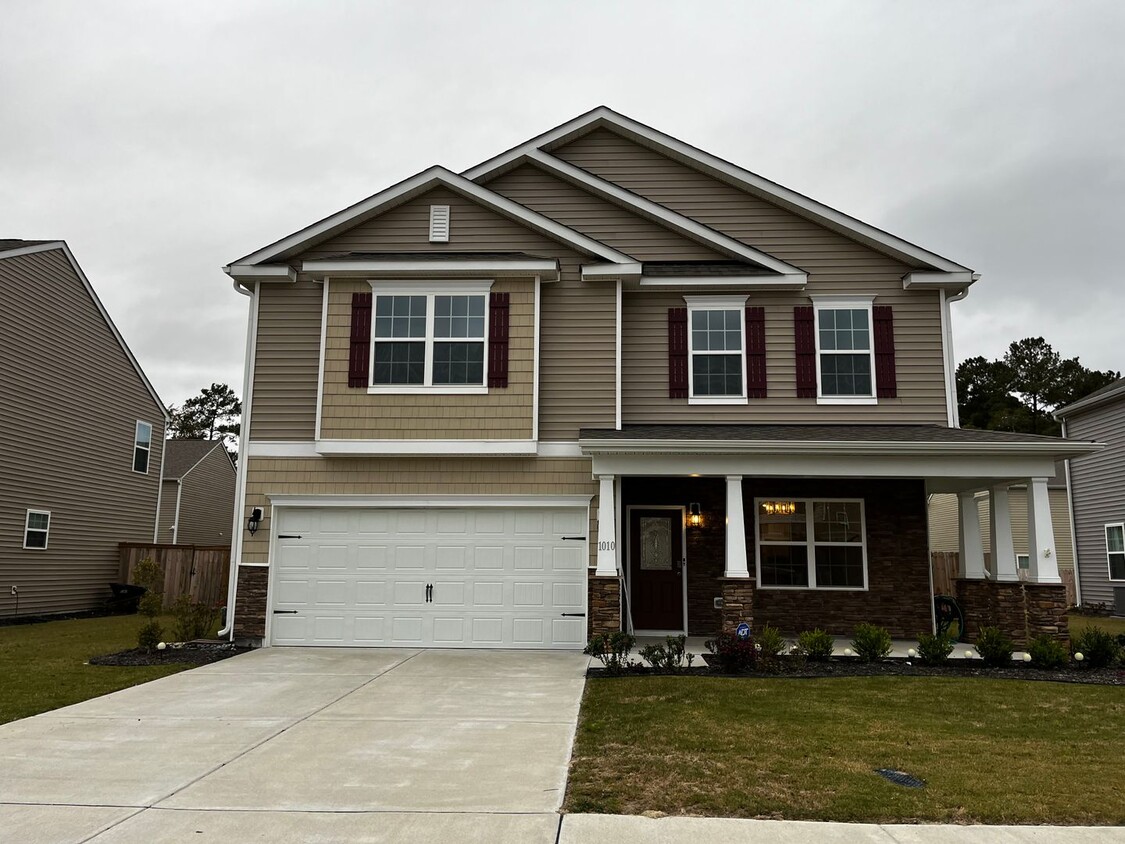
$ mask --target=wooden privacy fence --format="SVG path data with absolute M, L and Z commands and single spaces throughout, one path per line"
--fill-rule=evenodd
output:
M 226 603 L 231 551 L 229 546 L 207 546 L 128 543 L 119 543 L 120 567 L 119 576 L 122 583 L 132 583 L 135 567 L 140 561 L 150 558 L 164 570 L 164 601 L 166 608 L 184 594 L 195 600 L 215 607 Z
M 934 594 L 956 596 L 955 587 L 955 580 L 960 576 L 959 567 L 959 552 L 952 552 L 932 551 L 931 556 L 931 565 Z M 1067 606 L 1075 606 L 1077 597 L 1074 573 L 1072 569 L 1060 570 L 1060 577 L 1065 587 Z M 1026 579 L 1027 575 L 1026 571 L 1021 569 L 1018 574 L 1021 580 Z M 984 555 L 987 565 L 990 555 L 987 551 Z

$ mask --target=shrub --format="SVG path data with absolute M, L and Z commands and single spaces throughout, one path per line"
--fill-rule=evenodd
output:
M 945 662 L 955 647 L 954 640 L 947 634 L 941 633 L 936 635 L 928 634 L 920 634 L 917 651 L 920 661 L 926 665 L 938 665 Z
M 1014 648 L 1014 642 L 997 627 L 981 627 L 975 646 L 985 665 L 992 667 L 1004 667 L 1010 665 Z
M 757 635 L 757 649 L 760 659 L 776 659 L 785 647 L 785 641 L 778 629 L 767 624 L 760 628 Z
M 161 640 L 163 630 L 162 626 L 158 622 L 150 620 L 142 625 L 138 633 L 138 647 L 147 651 L 154 651 Z
M 888 630 L 883 627 L 866 623 L 860 623 L 855 628 L 853 641 L 851 643 L 852 647 L 861 661 L 872 662 L 884 658 L 891 653 L 891 638 Z
M 1031 659 L 1032 666 L 1042 669 L 1053 670 L 1062 668 L 1067 664 L 1068 655 L 1063 645 L 1047 634 L 1040 634 L 1031 641 L 1028 649 Z
M 139 601 L 137 612 L 148 619 L 142 626 L 138 633 L 138 648 L 152 651 L 161 640 L 163 629 L 156 619 L 161 614 L 163 607 L 163 585 L 164 573 L 161 567 L 150 558 L 145 558 L 136 565 L 133 578 L 134 584 L 144 587 L 146 591 Z
M 824 630 L 817 628 L 816 629 L 799 633 L 797 640 L 799 652 L 805 656 L 808 660 L 817 662 L 826 661 L 831 657 L 834 649 L 834 638 Z
M 663 644 L 647 645 L 638 652 L 651 666 L 654 670 L 671 673 L 677 673 L 685 667 L 691 667 L 694 660 L 694 654 L 686 653 L 686 635 L 668 636 Z
M 593 656 L 599 659 L 607 671 L 612 674 L 620 674 L 631 666 L 628 658 L 636 642 L 635 637 L 623 631 L 616 631 L 611 633 L 602 633 L 594 636 L 584 650 L 585 654 Z
M 182 595 L 172 604 L 172 612 L 175 618 L 173 633 L 177 641 L 183 642 L 208 637 L 217 620 L 218 609 L 203 602 L 194 602 L 188 595 Z
M 714 639 L 706 641 L 706 646 L 709 652 L 715 655 L 722 671 L 729 673 L 736 673 L 752 669 L 755 665 L 757 660 L 757 652 L 752 638 L 741 639 L 731 633 L 723 633 Z
M 1090 626 L 1071 641 L 1071 650 L 1072 654 L 1081 652 L 1084 658 L 1083 664 L 1095 669 L 1106 667 L 1113 664 L 1119 656 L 1120 648 L 1114 636 L 1102 628 L 1095 626 Z

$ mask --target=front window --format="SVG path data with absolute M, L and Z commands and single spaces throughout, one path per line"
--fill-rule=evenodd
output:
M 759 499 L 755 503 L 757 515 L 757 574 L 759 587 L 817 589 L 867 589 L 867 579 L 863 502 L 859 500 Z
M 820 398 L 843 403 L 858 403 L 864 400 L 874 401 L 874 364 L 871 309 L 871 300 L 824 300 L 815 303 L 816 313 L 817 362 Z
M 1110 524 L 1105 526 L 1105 531 L 1109 576 L 1110 580 L 1125 580 L 1125 524 Z
M 686 297 L 689 308 L 690 397 L 694 403 L 744 403 L 746 398 L 744 316 L 746 298 Z
M 135 429 L 135 436 L 133 462 L 133 472 L 148 474 L 152 437 L 152 425 L 138 420 Z
M 26 510 L 24 549 L 47 549 L 51 513 L 48 511 Z
M 372 357 L 372 389 L 376 391 L 403 392 L 430 390 L 486 389 L 485 347 L 487 327 L 487 294 L 482 292 L 462 293 L 385 293 L 375 290 L 374 302 Z

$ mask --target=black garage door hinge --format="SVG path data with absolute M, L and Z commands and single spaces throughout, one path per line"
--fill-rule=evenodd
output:
M 562 613 L 560 617 L 584 617 L 587 615 L 584 613 Z
M 585 536 L 564 536 L 560 538 L 564 541 L 568 541 L 570 540 L 577 541 L 586 541 L 587 537 Z
M 280 534 L 276 537 L 279 539 L 300 539 L 303 537 L 300 535 L 284 535 Z
M 298 614 L 298 610 L 273 610 L 273 614 Z

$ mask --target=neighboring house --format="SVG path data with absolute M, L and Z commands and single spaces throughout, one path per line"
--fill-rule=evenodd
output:
M 1061 461 L 1055 465 L 1055 473 L 1047 482 L 1047 487 L 1059 573 L 1066 587 L 1068 604 L 1073 605 L 1076 601 L 1074 566 L 1074 549 L 1069 502 L 1066 486 L 1065 462 Z M 951 494 L 930 495 L 928 510 L 931 551 L 958 552 L 959 546 L 958 497 Z M 1018 571 L 1025 576 L 1030 564 L 1029 556 L 1027 494 L 1025 485 L 1011 485 L 1009 495 L 1012 541 Z M 991 553 L 992 549 L 989 496 L 982 492 L 977 494 L 980 531 L 986 559 L 986 571 L 992 574 Z
M 157 543 L 213 546 L 230 545 L 236 483 L 236 468 L 222 440 L 172 439 L 166 441 L 160 512 L 157 531 Z
M 110 595 L 108 584 L 118 578 L 118 542 L 152 542 L 156 523 L 166 420 L 164 407 L 64 241 L 0 240 L 0 349 L 4 363 L 0 370 L 0 616 L 22 615 L 81 611 L 101 607 Z
M 1065 635 L 1065 598 L 1057 568 L 1046 487 L 1056 460 L 1098 447 L 1054 438 L 958 429 L 949 302 L 962 298 L 976 278 L 972 271 L 605 108 L 598 108 L 463 173 L 433 167 L 224 267 L 251 305 L 238 499 L 245 527 L 235 536 L 231 585 L 234 637 L 286 645 L 582 648 L 590 633 L 620 629 L 712 635 L 744 620 L 792 631 L 819 626 L 844 635 L 866 620 L 906 637 L 934 629 L 926 508 L 927 493 L 958 493 L 961 507 L 976 508 L 975 491 L 991 489 L 1008 533 L 1007 484 L 1027 482 L 1035 511 L 1026 594 L 1011 559 L 1001 560 L 996 580 L 985 580 L 979 531 L 962 539 L 967 578 L 961 592 L 972 625 L 988 617 L 1024 636 L 1024 594 L 1034 595 L 1030 626 Z
M 1096 439 L 1105 443 L 1107 448 L 1097 453 L 1072 458 L 1068 462 L 1068 479 L 1077 549 L 1078 599 L 1080 603 L 1106 603 L 1119 616 L 1125 616 L 1125 378 L 1119 380 L 1057 411 L 1054 416 L 1062 422 L 1064 437 L 1076 439 Z

